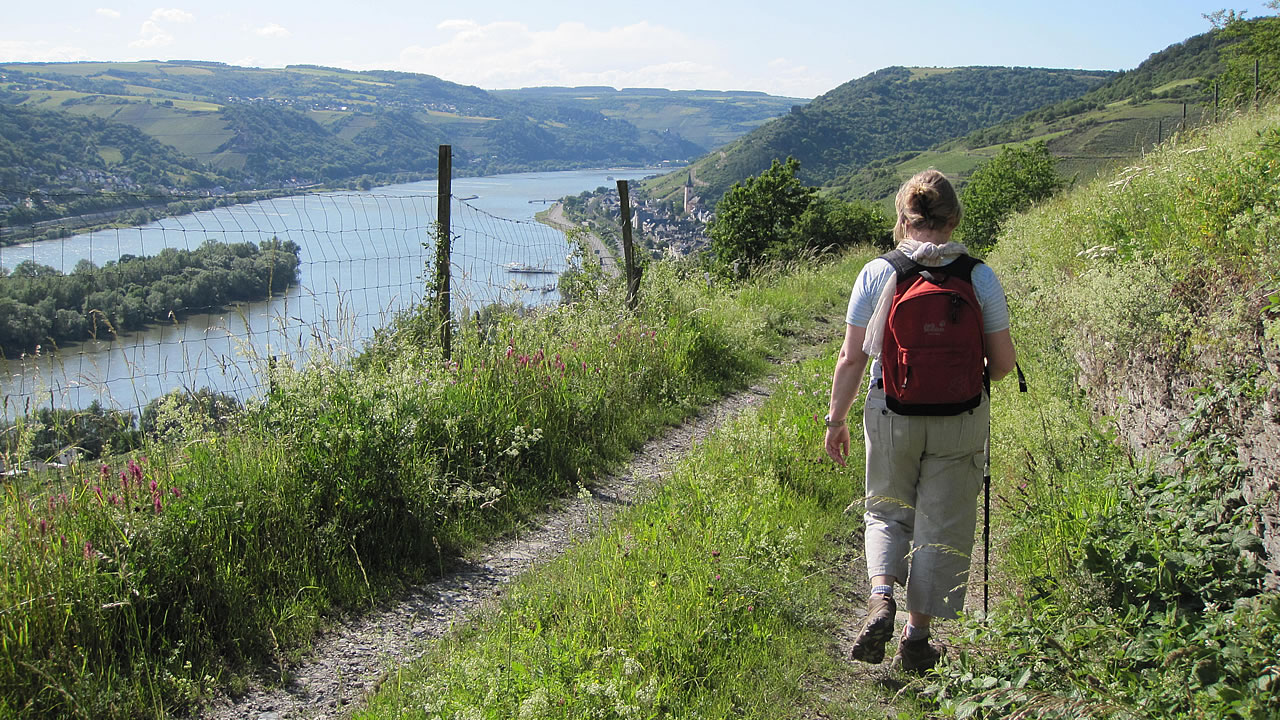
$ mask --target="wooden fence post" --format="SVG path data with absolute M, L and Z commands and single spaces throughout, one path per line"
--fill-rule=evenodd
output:
M 448 360 L 451 355 L 451 330 L 452 320 L 450 304 L 451 244 L 451 177 L 452 159 L 451 146 L 442 144 L 439 148 L 438 177 L 438 213 L 435 297 L 439 315 L 441 346 L 444 358 Z
M 1253 109 L 1257 110 L 1259 106 L 1260 91 L 1259 74 L 1259 59 L 1255 58 L 1254 69 L 1254 82 L 1253 105 Z
M 631 213 L 628 184 L 626 180 L 617 180 L 617 187 L 620 200 L 621 218 L 626 284 L 627 289 L 626 302 L 628 308 L 634 310 L 637 304 L 638 282 L 639 278 L 635 264 L 632 235 L 631 218 Z

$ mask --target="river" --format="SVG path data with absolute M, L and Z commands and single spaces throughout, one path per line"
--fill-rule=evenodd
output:
M 97 400 L 105 406 L 137 412 L 153 399 L 177 388 L 194 390 L 205 387 L 246 399 L 262 390 L 262 369 L 268 357 L 285 357 L 296 361 L 319 348 L 326 352 L 353 352 L 398 311 L 420 302 L 424 296 L 424 271 L 430 250 L 425 246 L 437 223 L 436 183 L 431 181 L 353 191 L 292 196 L 168 218 L 147 225 L 0 248 L 0 266 L 11 268 L 28 259 L 69 274 L 82 259 L 101 265 L 125 255 L 153 255 L 168 247 L 194 249 L 207 240 L 257 243 L 275 236 L 301 246 L 300 285 L 274 298 L 208 314 L 191 314 L 139 332 L 0 361 L 0 416 L 26 415 L 39 407 L 82 408 Z M 533 216 L 560 197 L 651 175 L 655 170 L 620 169 L 528 173 L 453 179 L 451 214 L 453 307 L 479 307 L 499 300 L 538 304 L 559 300 L 553 286 L 571 251 L 562 233 L 535 221 Z M 504 267 L 512 262 L 549 271 L 517 274 Z

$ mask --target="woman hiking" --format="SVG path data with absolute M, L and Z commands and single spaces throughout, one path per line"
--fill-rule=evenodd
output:
M 989 428 L 989 398 L 983 383 L 1000 379 L 1016 367 L 1007 306 L 1000 282 L 991 268 L 969 257 L 966 247 L 950 239 L 962 215 L 956 192 L 943 173 L 927 169 L 908 180 L 896 195 L 895 251 L 865 264 L 856 281 L 848 304 L 846 334 L 834 372 L 825 437 L 825 452 L 843 467 L 851 449 L 847 416 L 857 395 L 868 359 L 874 357 L 863 413 L 866 456 L 865 551 L 871 587 L 866 616 L 850 653 L 855 660 L 877 664 L 884 659 L 886 642 L 893 636 L 896 611 L 894 584 L 904 585 L 908 615 L 893 663 L 906 672 L 922 673 L 935 665 L 944 649 L 929 642 L 932 618 L 955 618 L 963 605 L 984 466 L 984 444 Z

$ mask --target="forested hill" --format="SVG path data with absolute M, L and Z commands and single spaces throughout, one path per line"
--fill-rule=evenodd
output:
M 1230 41 L 1215 31 L 1191 37 L 1154 54 L 1133 70 L 1115 74 L 1108 82 L 1082 95 L 1051 104 L 971 132 L 961 138 L 948 139 L 926 150 L 917 149 L 871 163 L 825 184 L 837 195 L 850 199 L 880 199 L 892 194 L 902 181 L 920 168 L 934 166 L 963 182 L 969 172 L 1010 143 L 1044 140 L 1063 174 L 1087 179 L 1117 162 L 1123 162 L 1150 149 L 1184 123 L 1195 126 L 1212 114 L 1213 90 L 1209 80 L 1224 71 L 1221 52 Z
M 801 162 L 800 177 L 808 185 L 821 185 L 871 162 L 900 152 L 927 149 L 942 141 L 958 137 L 1052 103 L 1080 96 L 1108 81 L 1114 72 L 992 67 L 973 67 L 942 69 L 891 67 L 848 82 L 737 140 L 721 150 L 697 161 L 694 170 L 699 195 L 713 203 L 734 183 L 767 169 L 773 160 L 794 156 Z
M 627 98 L 624 104 L 585 101 L 574 92 L 494 93 L 427 75 L 380 71 L 354 71 L 303 65 L 277 69 L 245 68 L 210 62 L 176 61 L 120 63 L 0 63 L 0 103 L 126 124 L 220 172 L 244 172 L 247 185 L 263 188 L 370 177 L 374 181 L 392 181 L 396 174 L 433 174 L 439 144 L 453 145 L 455 172 L 465 174 L 614 165 L 657 165 L 663 162 L 687 162 L 781 113 L 800 100 L 749 93 L 691 93 L 655 95 L 652 91 L 609 90 L 609 95 Z M 20 134 L 5 137 L 16 146 L 25 142 Z
M 499 98 L 537 102 L 550 102 L 596 112 L 611 119 L 626 121 L 643 130 L 674 134 L 703 148 L 698 154 L 724 145 L 808 100 L 768 95 L 764 93 L 745 91 L 671 90 L 660 88 L 627 88 L 619 90 L 609 87 L 587 86 L 583 87 L 541 87 L 492 91 Z
M 54 205 L 61 206 L 60 213 L 77 214 L 102 209 L 102 200 L 95 191 L 102 190 L 127 194 L 158 186 L 179 190 L 207 188 L 236 181 L 172 149 L 130 126 L 93 117 L 80 117 L 61 113 L 0 104 L 0 219 L 11 225 L 49 217 Z

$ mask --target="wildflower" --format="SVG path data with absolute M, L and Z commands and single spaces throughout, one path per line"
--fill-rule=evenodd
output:
M 127 475 L 124 471 L 120 471 L 119 476 L 121 483 L 122 489 L 127 493 L 129 489 L 129 480 Z
M 163 506 L 160 494 L 153 495 L 153 508 L 155 513 L 157 514 L 161 513 Z
M 103 499 L 103 492 L 101 487 L 95 485 L 93 490 L 99 502 L 101 503 Z
M 153 479 L 149 484 L 149 489 L 154 493 L 158 490 L 158 485 L 157 481 Z
M 747 608 L 746 608 L 748 612 L 753 612 L 754 610 L 754 605 L 748 605 Z
M 180 489 L 177 487 L 172 487 L 170 491 L 174 495 L 175 499 L 181 498 L 182 494 Z
M 717 558 L 721 555 L 719 550 L 712 550 L 711 553 L 712 557 Z
M 514 346 L 509 344 L 506 351 L 505 356 L 507 359 L 511 358 L 514 352 Z
M 134 481 L 140 485 L 142 484 L 143 476 L 143 470 L 132 458 L 128 462 L 128 470 Z
M 85 560 L 90 560 L 93 554 L 93 550 L 91 542 L 87 541 L 84 544 L 83 555 Z
M 49 525 L 44 518 L 39 519 L 38 527 L 39 531 L 42 535 L 46 533 L 49 528 Z
M 113 506 L 119 506 L 121 502 L 121 498 L 112 492 L 108 499 L 109 504 Z
M 100 465 L 100 476 L 104 482 L 110 475 L 110 467 L 104 463 Z

